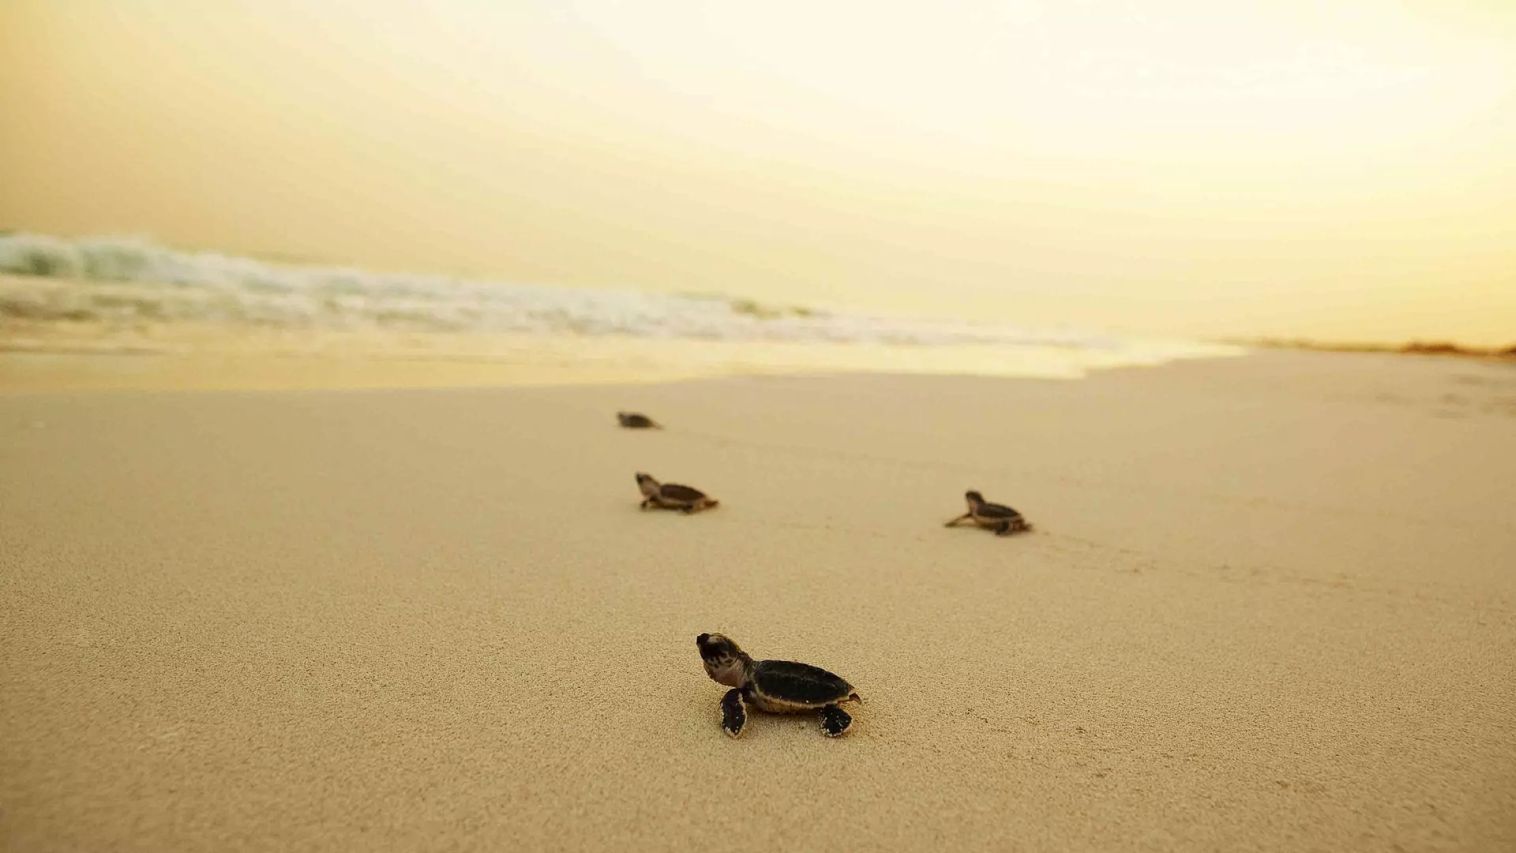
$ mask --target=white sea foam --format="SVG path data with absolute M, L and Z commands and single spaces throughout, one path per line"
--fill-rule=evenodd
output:
M 342 267 L 289 265 L 213 253 L 177 251 L 137 237 L 62 238 L 28 233 L 0 234 L 0 272 L 62 280 L 39 288 L 0 283 L 0 317 L 38 321 L 90 321 L 112 325 L 188 322 L 294 330 L 507 333 L 753 342 L 898 344 L 919 346 L 984 345 L 1069 348 L 1112 355 L 1128 349 L 1142 350 L 1142 361 L 1199 353 L 1177 344 L 1161 354 L 1148 342 L 1091 334 L 1033 332 L 1012 326 L 978 324 L 965 321 L 895 318 L 762 305 L 728 297 L 660 294 L 626 290 L 584 289 L 462 279 L 438 275 L 382 273 Z

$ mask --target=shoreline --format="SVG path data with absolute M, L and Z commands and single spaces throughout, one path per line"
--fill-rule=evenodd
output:
M 1247 352 L 1235 346 L 1150 341 L 1115 350 L 1060 346 L 926 345 L 679 340 L 614 336 L 422 335 L 401 336 L 369 333 L 277 334 L 226 333 L 210 326 L 189 331 L 179 328 L 169 337 L 149 332 L 103 344 L 90 332 L 62 335 L 50 328 L 0 347 L 0 393 L 78 390 L 193 390 L 531 386 L 621 383 L 640 384 L 722 377 L 857 374 L 914 375 L 973 375 L 1070 380 L 1121 367 L 1149 366 L 1191 359 L 1234 358 Z
M 851 344 L 837 347 L 858 350 L 844 359 L 809 348 L 792 348 L 785 358 L 773 358 L 773 344 L 728 344 L 722 356 L 680 361 L 679 354 L 721 348 L 722 344 L 614 339 L 517 338 L 511 352 L 448 356 L 422 350 L 386 352 L 372 341 L 348 354 L 334 353 L 338 348 L 280 351 L 266 342 L 237 348 L 167 352 L 159 348 L 102 351 L 84 346 L 70 349 L 59 343 L 33 348 L 0 347 L 0 395 L 116 391 L 167 392 L 186 391 L 496 388 L 595 385 L 644 385 L 741 377 L 935 376 L 945 378 L 1080 380 L 1115 371 L 1153 369 L 1190 362 L 1215 362 L 1275 353 L 1384 359 L 1384 369 L 1397 370 L 1419 362 L 1405 357 L 1422 355 L 1422 361 L 1482 364 L 1500 369 L 1516 362 L 1516 358 L 1499 352 L 1394 349 L 1369 346 L 1326 346 L 1228 341 L 1209 354 L 1188 354 L 1167 360 L 1092 364 L 1077 368 L 1055 357 L 1040 361 L 1024 352 L 996 373 L 962 369 L 963 348 L 926 348 L 929 359 L 911 358 L 922 352 L 893 348 L 894 358 L 881 358 L 880 349 Z

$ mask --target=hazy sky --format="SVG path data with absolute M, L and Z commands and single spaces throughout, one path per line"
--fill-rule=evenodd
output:
M 0 4 L 0 226 L 64 234 L 139 232 L 175 245 L 541 282 L 730 292 L 775 301 L 1205 335 L 1296 335 L 1358 340 L 1449 337 L 1477 343 L 1516 343 L 1516 2 L 1350 0 L 853 2 L 352 2 L 185 0 L 3 0 Z

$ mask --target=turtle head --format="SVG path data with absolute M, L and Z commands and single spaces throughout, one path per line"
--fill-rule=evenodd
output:
M 970 490 L 965 493 L 965 498 L 967 503 L 971 508 L 984 503 L 984 499 L 981 493 L 976 490 Z
M 695 638 L 707 675 L 719 683 L 732 687 L 741 687 L 746 682 L 748 666 L 752 659 L 733 641 L 721 634 L 702 634 Z
M 646 497 L 651 497 L 659 493 L 660 483 L 650 475 L 644 472 L 636 472 L 636 480 L 641 491 Z

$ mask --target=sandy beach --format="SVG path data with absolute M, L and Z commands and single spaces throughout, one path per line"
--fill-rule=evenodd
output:
M 1397 356 L 1270 352 L 1097 373 L 1078 381 L 876 375 L 704 379 L 655 385 L 359 390 L 13 393 L 0 397 L 0 844 L 6 850 L 627 849 L 708 850 L 1512 850 L 1516 839 L 1516 371 L 1510 364 Z M 805 660 L 846 676 L 866 699 L 847 737 L 824 739 L 813 718 L 756 715 L 736 742 L 718 728 L 721 688 L 702 673 L 693 638 L 705 630 L 728 633 L 756 656 Z M 969 487 L 1023 510 L 1038 530 L 1012 539 L 944 527 Z M 634 470 L 704 488 L 723 504 L 701 516 L 638 512 Z M 614 411 L 642 409 L 669 424 L 661 433 L 617 430 Z

